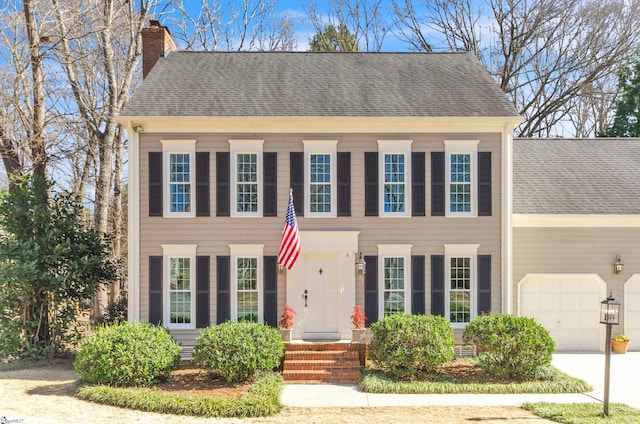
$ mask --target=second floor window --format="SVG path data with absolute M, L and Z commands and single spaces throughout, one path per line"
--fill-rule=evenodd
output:
M 310 196 L 309 205 L 311 213 L 331 213 L 332 206 L 331 202 L 332 186 L 331 155 L 327 154 L 310 154 L 310 180 L 309 184 Z
M 405 154 L 384 154 L 384 185 L 383 192 L 384 196 L 383 201 L 384 209 L 384 213 L 404 213 L 406 210 L 406 181 L 405 158 Z
M 304 147 L 305 167 L 305 217 L 337 217 L 337 171 L 336 166 L 337 148 L 338 140 L 303 140 Z
M 450 174 L 451 178 L 450 187 L 450 197 L 449 201 L 450 207 L 450 212 L 459 213 L 471 213 L 471 154 L 451 154 L 450 159 Z
M 242 140 L 232 139 L 228 141 L 230 145 L 231 179 L 231 216 L 240 217 L 258 217 L 262 216 L 262 179 L 263 168 L 262 164 L 263 158 L 263 140 Z
M 236 154 L 236 187 L 237 193 L 236 212 L 241 213 L 258 213 L 258 161 L 257 154 L 253 153 Z
M 380 160 L 378 162 L 378 173 L 380 181 L 378 191 L 380 217 L 411 217 L 411 150 L 412 140 L 378 140 L 378 152 Z
M 173 153 L 169 155 L 170 168 L 169 179 L 169 191 L 170 195 L 169 204 L 169 213 L 187 213 L 191 212 L 191 167 L 190 154 L 186 153 Z
M 169 217 L 195 217 L 195 158 L 196 154 L 195 150 L 196 140 L 161 140 L 163 148 L 163 187 L 163 202 L 164 216 Z

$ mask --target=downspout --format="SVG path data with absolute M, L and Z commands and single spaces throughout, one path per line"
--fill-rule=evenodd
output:
M 513 244 L 512 221 L 513 185 L 513 131 L 518 124 L 512 121 L 506 121 L 502 135 L 502 152 L 503 156 L 502 165 L 502 245 L 501 253 L 502 259 L 502 292 L 501 313 L 513 314 Z
M 128 189 L 128 287 L 128 322 L 140 322 L 140 231 L 140 212 L 139 167 L 139 133 L 134 130 L 134 126 L 131 121 L 127 121 L 126 130 L 129 135 L 128 156 L 128 168 L 127 172 L 129 184 Z

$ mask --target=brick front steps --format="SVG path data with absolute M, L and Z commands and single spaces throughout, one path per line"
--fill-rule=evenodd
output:
M 343 342 L 294 342 L 285 344 L 286 348 L 283 369 L 283 376 L 286 383 L 291 384 L 357 384 L 360 377 L 360 366 L 364 364 L 366 345 Z

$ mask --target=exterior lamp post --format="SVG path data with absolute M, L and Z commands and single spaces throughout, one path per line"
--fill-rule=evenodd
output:
M 609 297 L 601 302 L 600 315 L 600 323 L 606 325 L 605 356 L 605 368 L 604 403 L 604 416 L 609 417 L 609 397 L 610 369 L 611 347 L 611 329 L 612 325 L 619 325 L 619 314 L 620 304 L 616 302 L 612 295 L 611 291 Z
M 364 260 L 362 253 L 360 252 L 355 264 L 356 266 L 356 271 L 357 275 L 364 277 L 364 276 L 366 272 L 366 263 Z

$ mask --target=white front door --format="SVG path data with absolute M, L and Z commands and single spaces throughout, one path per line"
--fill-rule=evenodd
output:
M 303 339 L 314 340 L 325 339 L 339 339 L 339 298 L 340 292 L 338 284 L 337 265 L 337 255 L 325 254 L 312 255 L 305 255 L 304 267 L 304 289 L 303 296 L 304 300 Z

